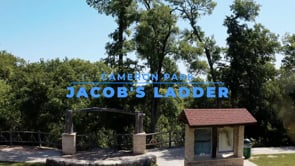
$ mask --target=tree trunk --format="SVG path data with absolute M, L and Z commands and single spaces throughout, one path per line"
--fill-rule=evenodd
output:
M 125 31 L 123 16 L 124 18 L 124 11 L 121 11 L 120 15 L 118 19 L 119 19 L 119 26 L 118 37 L 119 53 L 119 73 L 122 74 L 124 69 L 123 68 L 123 51 L 124 47 L 123 49 L 124 35 L 124 29 Z

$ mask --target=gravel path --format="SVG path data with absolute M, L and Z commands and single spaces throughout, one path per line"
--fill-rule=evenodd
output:
M 43 147 L 43 148 L 36 147 L 20 146 L 0 146 L 0 161 L 4 161 L 27 162 L 45 162 L 47 157 L 59 157 L 62 155 L 60 150 L 47 148 Z M 159 149 L 155 149 L 149 150 L 148 149 L 147 154 L 151 154 L 157 156 L 157 162 L 159 166 L 182 166 L 184 162 L 183 157 L 184 159 L 184 148 Z M 295 153 L 295 147 L 271 147 L 267 148 L 252 148 L 252 154 L 272 154 L 291 153 Z M 244 166 L 254 166 L 256 165 L 247 160 L 244 160 Z

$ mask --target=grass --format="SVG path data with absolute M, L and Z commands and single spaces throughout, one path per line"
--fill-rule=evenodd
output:
M 294 166 L 295 164 L 295 153 L 293 154 L 281 154 L 263 155 L 253 155 L 250 159 L 250 161 L 258 165 L 259 166 Z
M 43 166 L 46 164 L 34 163 L 20 163 L 8 162 L 4 162 L 0 161 L 0 166 Z

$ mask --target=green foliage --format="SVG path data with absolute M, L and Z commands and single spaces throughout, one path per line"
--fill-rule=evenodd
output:
M 23 60 L 15 57 L 11 54 L 8 53 L 4 51 L 0 51 L 0 71 L 1 75 L 0 80 L 0 97 L 1 95 L 0 102 L 0 129 L 5 130 L 12 129 L 16 129 L 20 124 L 21 119 L 20 121 L 21 116 L 20 112 L 16 107 L 17 103 L 15 101 L 17 90 L 18 89 L 20 88 L 14 85 L 16 80 L 18 80 L 14 78 L 17 77 L 21 67 L 22 67 Z
M 142 13 L 139 25 L 137 27 L 137 31 L 135 35 L 135 40 L 137 44 L 137 51 L 139 55 L 139 58 L 147 61 L 146 65 L 150 68 L 150 73 L 158 73 L 158 71 L 161 71 L 162 65 L 164 61 L 164 57 L 168 55 L 171 51 L 173 49 L 175 36 L 177 32 L 176 21 L 176 15 L 171 14 L 171 10 L 168 6 L 162 5 L 156 5 L 155 7 Z
M 225 21 L 225 25 L 227 26 L 229 35 L 227 39 L 228 47 L 227 51 L 226 56 L 230 63 L 229 69 L 224 71 L 226 71 L 224 78 L 225 81 L 229 86 L 232 92 L 232 96 L 233 100 L 237 101 L 237 99 L 245 98 L 251 101 L 244 101 L 253 104 L 253 106 L 248 108 L 252 111 L 255 109 L 255 103 L 257 97 L 259 98 L 260 94 L 259 90 L 266 81 L 274 77 L 275 73 L 275 69 L 270 63 L 273 59 L 276 51 L 279 46 L 276 35 L 272 33 L 261 25 L 256 23 L 253 28 L 249 28 L 246 23 L 239 23 L 240 17 L 236 17 L 236 15 L 232 15 L 234 16 L 227 17 Z M 249 8 L 249 16 L 253 10 L 255 10 L 256 5 L 252 3 L 252 8 Z M 235 1 L 235 5 L 239 5 L 240 1 Z M 239 11 L 232 11 L 235 13 L 239 13 Z M 233 8 L 237 10 L 240 8 Z M 236 105 L 232 102 L 233 106 Z
M 294 143 L 295 141 L 295 124 L 294 120 L 295 116 L 295 75 L 293 71 L 291 70 L 292 71 L 281 70 L 281 72 L 279 78 L 274 82 L 277 84 L 278 88 L 278 93 L 277 91 L 278 96 L 276 101 L 272 104 L 273 106 L 278 112 L 280 120 L 282 121 L 287 131 L 290 138 Z
M 233 15 L 226 17 L 224 24 L 227 28 L 228 36 L 227 40 L 228 48 L 226 53 L 226 57 L 229 62 L 229 65 L 223 69 L 223 78 L 226 84 L 231 89 L 231 107 L 245 107 L 254 115 L 258 122 L 258 126 L 246 128 L 246 136 L 256 138 L 256 143 L 260 145 L 280 145 L 289 143 L 286 135 L 286 131 L 283 126 L 282 122 L 278 117 L 278 110 L 273 108 L 277 95 L 279 95 L 279 89 L 273 82 L 277 73 L 273 64 L 275 54 L 279 49 L 280 45 L 278 41 L 278 37 L 260 24 L 254 23 L 253 27 L 248 26 L 253 22 L 246 22 L 249 21 L 253 21 L 258 14 L 259 5 L 256 4 L 252 1 L 248 1 L 236 0 L 232 6 Z
M 196 71 L 193 73 L 198 73 L 198 70 L 207 72 L 207 79 L 213 82 L 218 82 L 218 71 L 217 67 L 220 59 L 221 48 L 217 46 L 215 41 L 213 37 L 207 37 L 202 29 L 198 24 L 198 21 L 202 15 L 210 15 L 217 4 L 211 0 L 197 0 L 177 1 L 171 0 L 173 4 L 180 13 L 181 18 L 182 18 L 187 22 L 190 27 L 190 30 L 184 30 L 183 39 L 184 43 L 189 41 L 192 47 L 188 49 L 179 49 L 184 53 L 183 60 L 186 62 L 190 63 L 189 68 L 189 72 Z M 204 61 L 201 61 L 199 57 L 202 55 L 205 55 L 207 61 L 208 67 L 208 71 Z M 221 101 L 216 97 L 216 105 L 213 107 L 221 107 Z M 216 83 L 214 88 L 218 89 L 218 85 Z M 186 56 L 188 52 L 190 56 Z M 191 51 L 194 50 L 194 52 Z
M 201 74 L 206 74 L 208 70 L 208 67 L 207 62 L 201 59 L 201 55 L 203 54 L 203 48 L 201 47 L 195 46 L 195 44 L 190 38 L 190 34 L 189 30 L 184 32 L 185 38 L 178 43 L 178 51 L 176 55 L 176 59 L 183 59 L 185 63 L 186 66 L 188 66 L 188 72 L 196 75 Z
M 246 21 L 254 21 L 257 16 L 259 15 L 259 11 L 260 5 L 256 4 L 255 1 L 251 0 L 235 0 L 233 4 L 230 7 L 234 15 L 234 17 L 238 18 L 243 19 Z
M 133 94 L 132 96 L 124 102 L 114 100 L 110 100 L 102 97 L 97 99 L 87 98 L 75 98 L 69 99 L 65 97 L 68 92 L 67 87 L 72 86 L 70 82 L 86 81 L 93 82 L 98 82 L 102 81 L 100 75 L 103 73 L 110 73 L 114 72 L 102 62 L 97 62 L 91 63 L 88 61 L 77 59 L 70 60 L 66 59 L 62 61 L 58 59 L 47 61 L 43 61 L 21 65 L 14 56 L 3 52 L 0 57 L 0 62 L 6 62 L 6 65 L 1 66 L 0 70 L 6 73 L 0 80 L 0 121 L 0 130 L 30 130 L 35 131 L 50 132 L 57 141 L 64 129 L 64 112 L 68 109 L 74 110 L 74 125 L 75 131 L 81 134 L 89 134 L 95 136 L 97 145 L 104 147 L 111 146 L 119 140 L 114 140 L 117 133 L 129 133 L 133 132 L 134 116 L 126 116 L 118 114 L 106 113 L 86 114 L 82 112 L 75 112 L 77 110 L 89 107 L 112 107 L 116 104 L 120 105 L 128 111 L 133 112 L 134 108 L 130 106 L 130 103 L 137 103 Z M 86 89 L 90 90 L 91 85 L 85 85 Z M 101 88 L 112 85 L 100 85 Z M 80 85 L 73 85 L 75 87 L 79 89 Z
M 17 63 L 17 58 L 10 54 L 4 51 L 1 51 L 0 53 L 1 59 L 0 64 L 1 68 L 0 73 L 0 78 L 3 79 L 9 79 L 12 74 L 13 76 L 14 68 L 16 67 Z
M 15 129 L 20 123 L 20 113 L 19 111 L 14 109 L 13 104 L 14 104 L 13 100 L 14 98 L 13 93 L 14 93 L 12 88 L 6 81 L 2 80 L 0 80 L 0 97 L 1 95 L 0 102 L 0 125 L 2 129 L 2 130 Z
M 107 66 L 100 62 L 94 63 L 77 59 L 78 60 L 71 60 L 65 59 L 63 62 L 58 59 L 52 60 L 46 62 L 42 61 L 23 65 L 17 65 L 17 58 L 11 55 L 7 56 L 7 52 L 0 57 L 0 62 L 6 62 L 6 65 L 1 66 L 1 70 L 6 72 L 5 77 L 1 78 L 0 83 L 1 90 L 0 91 L 1 96 L 0 105 L 0 117 L 1 121 L 0 130 L 18 129 L 19 130 L 31 130 L 48 132 L 52 132 L 59 135 L 63 130 L 64 126 L 64 111 L 68 109 L 78 110 L 79 109 L 92 106 L 99 106 L 96 104 L 101 104 L 103 99 L 92 100 L 82 99 L 68 99 L 64 96 L 68 93 L 66 89 L 72 81 L 99 81 L 99 74 L 105 72 L 109 73 L 112 71 Z
M 283 45 L 282 50 L 284 54 L 285 57 L 284 58 L 282 61 L 283 65 L 282 67 L 288 70 L 293 70 L 294 72 L 295 66 L 295 34 L 289 35 L 291 34 L 286 34 L 284 37 L 283 41 Z
M 178 33 L 178 29 L 176 25 L 177 18 L 172 12 L 170 7 L 166 5 L 159 3 L 154 2 L 150 3 L 146 2 L 147 11 L 141 11 L 141 16 L 138 24 L 136 28 L 135 39 L 137 52 L 139 58 L 146 61 L 145 65 L 149 68 L 150 73 L 158 74 L 159 78 L 158 82 L 162 81 L 163 70 L 172 70 L 168 72 L 173 72 L 170 64 L 177 66 L 173 64 L 170 58 L 175 47 L 175 37 Z M 150 132 L 156 132 L 156 126 L 159 115 L 158 109 L 159 110 L 160 103 L 159 99 L 152 97 L 151 106 L 151 119 Z M 160 85 L 154 83 L 153 87 L 159 87 Z
M 185 1 L 177 0 L 167 0 L 170 2 L 175 6 L 177 6 L 181 8 L 177 9 L 181 11 L 180 15 L 185 19 L 191 19 L 197 21 L 197 19 L 203 15 L 207 15 L 212 13 L 217 3 L 211 0 L 183 0 Z
M 283 39 L 281 48 L 277 35 L 273 33 L 262 25 L 255 22 L 261 6 L 250 0 L 235 0 L 230 7 L 232 14 L 225 18 L 224 24 L 227 28 L 227 49 L 219 47 L 213 37 L 207 36 L 199 23 L 202 16 L 211 14 L 217 4 L 212 0 L 138 0 L 86 0 L 87 4 L 98 11 L 98 13 L 113 17 L 118 27 L 109 35 L 112 41 L 106 44 L 107 58 L 99 62 L 91 62 L 78 59 L 58 59 L 29 63 L 4 51 L 0 51 L 0 130 L 41 130 L 59 136 L 64 127 L 64 111 L 68 109 L 77 110 L 87 107 L 116 107 L 130 112 L 143 111 L 146 115 L 144 122 L 145 131 L 149 132 L 160 131 L 164 132 L 174 130 L 183 131 L 183 126 L 178 120 L 179 113 L 185 108 L 234 107 L 246 107 L 255 117 L 258 121 L 258 125 L 246 128 L 246 136 L 256 138 L 256 145 L 285 145 L 295 141 L 294 107 L 295 103 L 294 78 L 295 34 L 286 34 Z M 153 87 L 159 88 L 161 93 L 165 93 L 168 86 L 172 86 L 177 91 L 179 85 L 162 85 L 154 84 L 145 86 L 146 97 L 142 98 L 135 98 L 135 92 L 130 92 L 128 99 L 86 98 L 79 98 L 68 99 L 64 96 L 69 92 L 65 89 L 74 81 L 100 81 L 99 73 L 132 73 L 144 71 L 159 75 L 161 81 L 163 73 L 179 73 L 176 60 L 182 60 L 187 67 L 189 72 L 195 74 L 196 82 L 211 81 L 223 81 L 230 90 L 230 99 L 221 101 L 213 99 L 201 98 L 195 99 L 191 97 L 185 99 L 175 98 L 154 99 Z M 134 117 L 115 114 L 75 112 L 74 121 L 75 131 L 85 134 L 90 133 L 96 143 L 101 147 L 108 147 L 115 143 L 120 144 L 123 140 L 114 140 L 116 134 L 133 132 Z M 279 51 L 284 57 L 280 71 L 274 68 L 275 55 Z M 184 21 L 188 25 L 186 30 L 178 26 L 177 21 Z M 134 51 L 141 63 L 128 56 Z M 117 87 L 117 85 L 98 85 L 102 88 L 106 86 Z M 91 85 L 85 85 L 86 90 L 90 90 Z M 78 89 L 80 85 L 72 85 Z M 204 89 L 208 85 L 201 85 Z M 222 61 L 223 57 L 227 62 Z
M 108 57 L 103 60 L 113 68 L 118 68 L 118 73 L 127 72 L 123 70 L 127 67 L 128 68 L 132 67 L 131 64 L 136 64 L 137 62 L 130 59 L 126 59 L 127 66 L 124 66 L 124 56 L 129 52 L 134 51 L 134 42 L 127 39 L 130 38 L 130 30 L 128 29 L 134 21 L 138 19 L 138 14 L 136 9 L 137 7 L 136 1 L 132 0 L 117 0 L 113 1 L 109 0 L 86 0 L 87 4 L 95 9 L 102 14 L 110 15 L 115 18 L 117 23 L 118 27 L 114 32 L 109 35 L 113 42 L 107 42 L 106 47 Z
M 182 131 L 183 129 L 183 128 L 179 123 L 178 117 L 181 112 L 184 108 L 184 102 L 181 98 L 177 97 L 175 98 L 166 98 L 162 100 L 161 99 L 160 108 L 161 108 L 160 112 L 160 116 L 158 122 L 158 131 L 164 131 L 162 132 L 173 131 Z M 161 89 L 160 92 L 161 93 L 165 94 L 166 93 L 166 89 Z M 177 93 L 178 89 L 175 85 L 174 89 Z
M 251 161 L 260 166 L 293 166 L 295 163 L 295 154 L 276 154 L 272 155 L 255 155 L 250 158 Z

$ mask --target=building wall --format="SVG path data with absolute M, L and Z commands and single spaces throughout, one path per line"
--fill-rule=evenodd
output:
M 236 157 L 243 157 L 243 153 L 244 139 L 244 126 L 240 125 L 239 126 L 235 126 L 234 129 L 235 134 L 234 135 L 234 153 Z
M 184 161 L 186 166 L 186 161 L 193 161 L 194 159 L 194 130 L 195 130 L 194 128 L 190 128 L 187 123 L 186 125 L 185 123 L 185 153 L 184 157 L 185 159 Z

